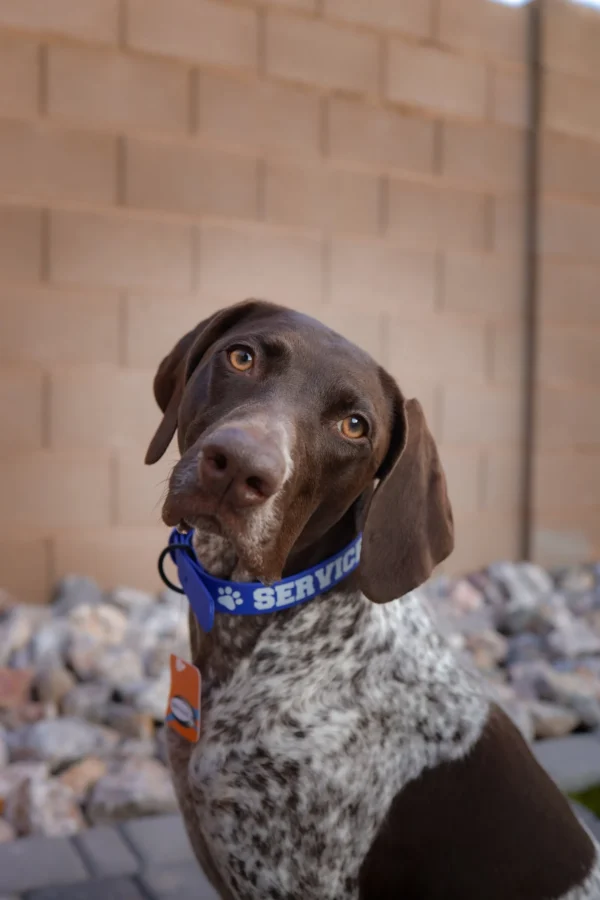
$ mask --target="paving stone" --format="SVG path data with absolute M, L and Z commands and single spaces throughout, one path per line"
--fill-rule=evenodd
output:
M 146 900 L 145 896 L 138 885 L 130 878 L 111 878 L 95 880 L 82 884 L 76 884 L 65 887 L 51 887 L 31 892 L 25 895 L 25 900 Z
M 600 784 L 600 737 L 596 734 L 575 734 L 560 738 L 543 740 L 535 743 L 533 749 L 538 760 L 563 791 L 571 793 L 582 791 Z
M 139 861 L 116 828 L 109 826 L 98 826 L 82 832 L 73 838 L 88 867 L 95 877 L 104 878 L 136 874 L 140 867 Z
M 219 900 L 218 895 L 208 881 L 196 862 L 189 862 L 170 867 L 151 867 L 144 872 L 140 879 L 143 886 L 150 895 L 157 900 Z
M 168 865 L 195 860 L 181 817 L 174 815 L 166 815 L 132 820 L 122 823 L 121 828 L 123 833 L 146 865 Z
M 43 887 L 63 885 L 88 880 L 88 875 L 85 866 L 76 849 L 66 838 L 49 838 L 33 836 L 20 839 L 0 846 L 0 894 L 21 893 Z

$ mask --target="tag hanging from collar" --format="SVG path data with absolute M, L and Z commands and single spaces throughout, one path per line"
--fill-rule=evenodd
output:
M 313 567 L 267 586 L 259 582 L 246 583 L 229 581 L 216 578 L 207 573 L 198 561 L 193 545 L 193 530 L 183 535 L 174 528 L 169 539 L 169 544 L 160 554 L 158 568 L 161 579 L 171 589 L 186 595 L 203 631 L 209 632 L 213 625 L 215 611 L 236 615 L 256 615 L 294 607 L 306 602 L 336 586 L 359 566 L 362 535 L 358 536 L 340 552 Z M 168 555 L 177 567 L 181 588 L 172 583 L 164 572 L 164 561 Z

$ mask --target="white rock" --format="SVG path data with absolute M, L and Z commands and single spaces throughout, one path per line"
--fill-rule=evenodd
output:
M 7 766 L 7 767 L 0 769 L 0 806 L 2 806 L 11 792 L 23 782 L 29 780 L 46 780 L 49 773 L 48 765 L 44 762 L 18 762 Z
M 91 682 L 75 685 L 63 699 L 61 706 L 62 711 L 65 716 L 83 718 L 96 723 L 104 721 L 106 708 L 110 700 L 113 690 L 110 685 Z
M 66 717 L 52 720 L 42 720 L 24 728 L 14 735 L 16 746 L 12 748 L 15 756 L 23 760 L 37 760 L 46 761 L 52 767 L 74 762 L 86 756 L 106 752 L 115 747 L 119 740 L 119 735 L 111 730 L 79 719 Z
M 565 707 L 555 704 L 539 701 L 527 705 L 534 726 L 535 736 L 539 739 L 560 737 L 570 733 L 578 726 L 580 720 L 577 714 Z
M 165 716 L 168 702 L 170 687 L 170 670 L 165 670 L 158 679 L 150 682 L 135 694 L 132 699 L 133 704 L 138 711 L 148 713 L 155 721 L 163 721 Z
M 128 625 L 127 618 L 123 611 L 110 604 L 92 604 L 77 605 L 69 614 L 69 620 L 73 627 L 106 646 L 122 644 Z
M 106 595 L 106 600 L 129 615 L 134 610 L 138 610 L 145 609 L 155 603 L 156 599 L 155 595 L 144 591 L 126 587 L 118 587 Z
M 29 779 L 18 785 L 7 798 L 5 808 L 5 816 L 19 835 L 41 835 L 49 837 L 66 837 L 80 831 L 85 825 L 74 791 L 56 779 L 43 780 L 37 779 Z

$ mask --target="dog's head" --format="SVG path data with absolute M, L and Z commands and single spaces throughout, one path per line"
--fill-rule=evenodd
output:
M 291 549 L 309 547 L 321 538 L 353 507 L 365 518 L 359 582 L 366 595 L 376 602 L 387 602 L 416 588 L 453 549 L 452 515 L 438 453 L 417 400 L 406 401 L 392 378 L 366 353 L 312 318 L 263 301 L 250 300 L 216 313 L 183 337 L 158 368 L 153 391 L 164 416 L 147 450 L 146 463 L 154 463 L 163 455 L 177 430 L 181 458 L 172 472 L 162 518 L 168 526 L 191 527 L 226 537 L 253 578 L 266 582 L 279 579 Z

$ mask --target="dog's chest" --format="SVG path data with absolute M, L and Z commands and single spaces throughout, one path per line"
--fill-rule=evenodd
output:
M 432 629 L 416 596 L 382 608 L 373 607 L 360 596 L 342 603 L 327 628 L 315 603 L 290 630 L 266 630 L 251 657 L 241 664 L 227 685 L 213 692 L 203 716 L 203 734 L 190 759 L 189 780 L 201 829 L 211 854 L 231 892 L 239 900 L 298 897 L 308 900 L 350 900 L 356 898 L 359 868 L 396 793 L 425 767 L 463 754 L 480 733 L 488 705 Z

